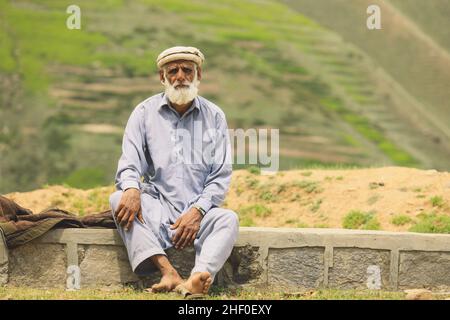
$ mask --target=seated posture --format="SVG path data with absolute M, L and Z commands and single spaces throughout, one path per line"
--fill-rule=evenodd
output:
M 228 190 L 232 171 L 230 143 L 225 115 L 219 107 L 197 94 L 204 56 L 198 49 L 191 47 L 173 47 L 162 52 L 157 59 L 160 79 L 165 88 L 165 92 L 153 96 L 138 104 L 131 114 L 125 129 L 121 155 L 116 176 L 116 191 L 110 197 L 110 203 L 118 230 L 125 244 L 133 271 L 139 275 L 145 275 L 156 266 L 162 274 L 161 281 L 148 289 L 153 292 L 171 291 L 175 289 L 194 294 L 207 294 L 216 274 L 230 255 L 238 234 L 238 217 L 234 212 L 220 207 Z M 195 249 L 195 265 L 188 280 L 183 280 L 168 259 L 165 250 L 173 246 L 177 249 L 183 249 L 193 244 Z

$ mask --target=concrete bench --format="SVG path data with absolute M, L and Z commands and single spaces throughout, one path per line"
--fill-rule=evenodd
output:
M 450 235 L 435 234 L 404 233 L 334 229 L 306 229 L 241 227 L 239 237 L 231 256 L 216 279 L 219 286 L 235 285 L 240 286 L 286 288 L 298 290 L 310 288 L 339 288 L 343 289 L 362 288 L 394 290 L 425 287 L 436 290 L 450 290 Z M 124 245 L 116 230 L 108 229 L 57 229 L 25 245 L 9 251 L 0 243 L 0 285 L 46 288 L 66 288 L 68 274 L 78 268 L 80 288 L 114 288 L 129 285 L 143 287 L 159 279 L 158 273 L 146 278 L 139 278 L 131 270 Z M 183 276 L 187 276 L 193 266 L 194 254 L 192 247 L 180 252 L 172 249 L 167 252 L 174 265 Z

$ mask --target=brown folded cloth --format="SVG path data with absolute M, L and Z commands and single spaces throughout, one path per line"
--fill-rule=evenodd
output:
M 52 208 L 42 211 L 41 213 L 35 214 L 30 210 L 22 207 L 13 201 L 5 197 L 0 195 L 0 227 L 3 231 L 6 240 L 6 244 L 8 248 L 16 247 L 26 243 L 42 235 L 51 229 L 60 228 L 85 228 L 89 227 L 106 228 L 116 228 L 112 215 L 111 210 L 79 217 L 67 211 L 56 208 Z

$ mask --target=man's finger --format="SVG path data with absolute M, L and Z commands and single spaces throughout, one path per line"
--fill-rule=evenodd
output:
M 140 208 L 137 215 L 138 220 L 143 224 L 145 224 L 145 222 L 142 215 L 142 208 Z
M 181 245 L 181 249 L 184 249 L 189 243 L 192 237 L 195 233 L 193 230 L 189 232 L 186 236 L 184 241 Z
M 187 246 L 191 246 L 194 242 L 196 238 L 198 231 L 197 231 L 193 232 L 193 233 L 190 239 L 189 238 L 189 242 Z
M 175 246 L 181 236 L 184 230 L 184 226 L 181 226 L 177 231 L 174 237 L 173 238 L 173 243 Z
M 124 212 L 123 217 L 120 223 L 120 224 L 123 228 L 126 224 L 128 220 L 130 214 L 130 210 L 128 208 L 125 210 L 125 214 Z
M 185 228 L 184 227 L 183 232 L 178 240 L 175 245 L 175 246 L 177 249 L 181 247 L 181 244 L 183 244 L 185 240 L 186 237 L 188 236 L 189 232 L 187 228 Z
M 181 216 L 180 218 L 178 218 L 174 224 L 170 226 L 172 228 L 170 229 L 174 229 L 178 228 L 179 225 L 181 220 Z
M 120 202 L 117 209 L 116 209 L 115 213 L 114 213 L 116 217 L 117 217 L 119 213 L 122 209 L 124 206 L 125 205 L 121 202 Z
M 135 216 L 134 214 L 130 214 L 128 218 L 128 221 L 125 227 L 125 231 L 129 231 L 132 226 Z
M 118 213 L 116 217 L 118 223 L 120 224 L 121 220 L 122 222 L 123 216 L 125 214 L 126 208 L 122 206 L 122 207 Z

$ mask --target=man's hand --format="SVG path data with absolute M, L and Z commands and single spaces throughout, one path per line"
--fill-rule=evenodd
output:
M 124 227 L 125 231 L 128 231 L 132 225 L 137 213 L 137 217 L 141 223 L 145 223 L 142 217 L 141 203 L 140 194 L 140 190 L 133 188 L 131 188 L 124 191 L 117 209 L 115 213 L 116 219 L 119 224 Z
M 171 229 L 178 229 L 172 241 L 176 249 L 182 249 L 189 246 L 193 243 L 200 228 L 200 223 L 203 217 L 199 210 L 195 208 L 191 208 L 188 212 L 179 217 L 173 225 L 171 225 Z

